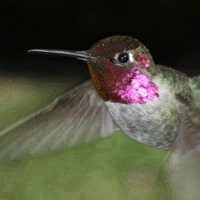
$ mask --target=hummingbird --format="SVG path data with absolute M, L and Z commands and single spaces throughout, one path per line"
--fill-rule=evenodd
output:
M 93 141 L 94 139 L 107 137 L 119 130 L 135 141 L 158 148 L 165 149 L 170 149 L 174 152 L 182 153 L 193 148 L 199 147 L 200 140 L 194 138 L 199 138 L 200 110 L 200 76 L 190 77 L 181 72 L 166 66 L 155 64 L 150 52 L 140 41 L 129 36 L 115 35 L 101 40 L 92 45 L 89 50 L 83 51 L 79 51 L 48 49 L 32 49 L 27 52 L 34 53 L 52 55 L 57 55 L 75 58 L 83 61 L 87 63 L 91 77 L 91 79 L 80 85 L 79 85 L 55 100 L 44 108 L 20 120 L 4 130 L 0 132 L 0 159 L 8 158 L 15 159 L 28 154 L 35 155 L 75 145 L 80 143 Z M 193 131 L 195 136 L 191 140 Z

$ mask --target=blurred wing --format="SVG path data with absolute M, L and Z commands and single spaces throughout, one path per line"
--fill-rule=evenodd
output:
M 89 142 L 97 138 L 102 138 L 111 135 L 117 128 L 109 113 L 105 104 L 98 94 L 93 86 L 91 81 L 88 81 L 68 92 L 64 95 L 54 100 L 51 104 L 44 108 L 19 121 L 1 132 L 0 133 L 0 159 L 14 159 L 27 154 L 33 154 L 31 155 L 40 154 L 49 151 L 51 151 L 65 147 L 69 147 L 82 142 Z
M 180 200 L 184 200 L 189 199 L 195 200 L 199 199 L 200 195 L 200 189 L 199 191 L 200 185 L 200 112 L 199 108 L 193 109 L 186 104 L 182 98 L 182 102 L 180 108 L 183 118 L 182 122 L 180 126 L 179 133 L 175 143 L 171 151 L 171 155 L 170 156 L 166 167 L 167 171 L 167 176 L 171 191 L 172 191 L 172 199 Z

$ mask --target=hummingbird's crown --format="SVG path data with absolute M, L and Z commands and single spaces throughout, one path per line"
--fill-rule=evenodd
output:
M 133 50 L 139 47 L 140 43 L 138 40 L 131 37 L 125 36 L 118 35 L 110 37 L 99 41 L 92 45 L 88 52 L 93 56 L 95 57 L 106 58 L 112 58 L 116 54 L 123 51 Z

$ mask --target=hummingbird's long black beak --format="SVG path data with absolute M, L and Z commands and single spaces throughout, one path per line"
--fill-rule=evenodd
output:
M 50 55 L 63 56 L 70 57 L 82 60 L 87 61 L 94 59 L 96 57 L 92 57 L 87 51 L 76 51 L 66 50 L 46 49 L 31 49 L 33 50 L 28 50 L 29 53 L 33 53 L 42 54 Z

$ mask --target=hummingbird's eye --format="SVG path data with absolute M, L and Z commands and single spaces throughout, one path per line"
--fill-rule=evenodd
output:
M 130 52 L 120 52 L 122 53 L 117 53 L 114 57 L 109 60 L 116 65 L 123 67 L 128 66 L 130 66 L 128 65 L 134 62 L 133 54 Z
M 125 63 L 129 61 L 129 54 L 127 53 L 122 53 L 118 55 L 118 58 L 117 58 L 120 63 Z

